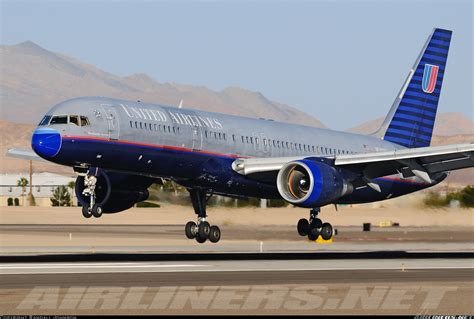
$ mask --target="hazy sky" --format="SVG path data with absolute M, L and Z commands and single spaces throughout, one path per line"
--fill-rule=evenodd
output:
M 473 119 L 473 33 L 472 26 L 473 8 L 472 1 L 279 1 L 82 1 L 1 1 L 1 44 L 15 44 L 29 39 L 49 50 L 61 52 L 97 66 L 109 72 L 123 76 L 135 73 L 147 73 L 158 81 L 207 86 L 218 91 L 228 86 L 238 86 L 263 93 L 268 98 L 291 105 L 313 115 L 332 128 L 343 129 L 356 125 L 366 120 L 385 115 L 433 27 L 447 28 L 454 31 L 440 103 L 440 112 L 461 111 Z

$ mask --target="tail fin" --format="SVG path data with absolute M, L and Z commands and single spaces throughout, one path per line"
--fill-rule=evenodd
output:
M 440 29 L 434 29 L 427 41 L 409 74 L 381 127 L 374 135 L 394 143 L 410 148 L 429 146 L 431 141 L 432 133 L 437 111 L 438 103 L 447 60 L 452 31 Z

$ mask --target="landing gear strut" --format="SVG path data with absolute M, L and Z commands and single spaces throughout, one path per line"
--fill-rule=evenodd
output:
M 88 205 L 84 205 L 82 209 L 82 213 L 85 218 L 89 218 L 92 216 L 98 218 L 102 216 L 102 208 L 96 202 L 96 190 L 95 192 L 97 182 L 98 170 L 97 168 L 95 169 L 90 169 L 84 178 L 84 189 L 82 192 L 82 194 L 89 197 L 89 201 Z
M 216 243 L 220 240 L 221 234 L 220 230 L 218 226 L 211 226 L 207 220 L 206 210 L 206 206 L 207 202 L 210 197 L 206 191 L 201 189 L 190 189 L 189 191 L 194 210 L 198 217 L 197 219 L 197 223 L 190 221 L 186 224 L 185 229 L 185 234 L 188 239 L 195 239 L 199 243 L 204 243 L 208 238 L 212 243 Z
M 324 240 L 330 240 L 333 236 L 333 229 L 331 223 L 324 223 L 317 217 L 320 211 L 320 208 L 312 208 L 310 212 L 310 216 L 309 220 L 305 219 L 300 219 L 297 225 L 297 229 L 300 236 L 308 236 L 309 239 L 313 241 L 317 239 L 320 235 Z

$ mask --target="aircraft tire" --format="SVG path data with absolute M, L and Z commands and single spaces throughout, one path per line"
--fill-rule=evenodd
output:
M 316 240 L 319 237 L 320 233 L 318 229 L 316 228 L 311 228 L 308 234 L 308 239 L 312 241 Z
M 204 221 L 200 223 L 198 227 L 198 231 L 199 237 L 206 239 L 209 237 L 210 231 L 210 224 L 206 221 Z
M 304 218 L 303 218 L 298 221 L 297 228 L 298 234 L 301 236 L 307 236 L 309 232 L 310 228 L 310 226 L 308 220 Z
M 216 243 L 220 240 L 221 236 L 221 232 L 218 226 L 211 226 L 210 228 L 209 239 L 212 243 Z
M 193 239 L 196 237 L 197 231 L 197 226 L 195 222 L 191 221 L 190 221 L 186 224 L 185 229 L 185 233 L 187 238 L 189 239 Z
M 328 240 L 332 238 L 333 234 L 333 228 L 331 224 L 329 223 L 324 223 L 322 226 L 321 232 L 321 236 L 324 240 Z
M 88 218 L 92 217 L 92 215 L 91 211 L 90 211 L 88 206 L 83 206 L 82 209 L 82 213 L 84 218 Z
M 205 242 L 207 239 L 208 238 L 202 238 L 198 233 L 195 238 L 196 241 L 201 244 Z
M 321 220 L 322 219 L 316 218 L 312 220 L 311 224 L 311 228 L 315 228 L 320 229 L 322 228 L 323 224 Z
M 94 205 L 91 211 L 92 215 L 96 218 L 100 218 L 102 215 L 102 209 L 99 205 L 95 204 L 97 205 Z

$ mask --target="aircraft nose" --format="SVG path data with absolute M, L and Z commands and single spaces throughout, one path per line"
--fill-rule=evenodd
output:
M 38 155 L 46 159 L 51 158 L 57 155 L 61 147 L 61 138 L 60 134 L 57 130 L 49 128 L 39 128 L 34 131 L 32 138 L 32 143 L 31 141 L 32 148 Z

